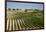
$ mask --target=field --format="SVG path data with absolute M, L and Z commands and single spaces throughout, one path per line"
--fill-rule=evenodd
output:
M 43 15 L 44 17 L 43 12 L 42 10 L 42 12 L 40 11 L 26 12 L 21 12 L 11 11 L 7 11 L 7 19 L 6 30 L 13 31 L 23 30 L 27 30 L 38 29 L 43 29 L 44 27 L 44 20 L 42 19 L 44 19 Z

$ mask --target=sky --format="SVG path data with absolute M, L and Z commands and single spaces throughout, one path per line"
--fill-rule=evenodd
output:
M 33 3 L 24 3 L 12 2 L 7 2 L 7 8 L 13 8 L 18 9 L 16 8 L 21 9 L 36 9 L 43 10 L 43 4 L 39 4 Z

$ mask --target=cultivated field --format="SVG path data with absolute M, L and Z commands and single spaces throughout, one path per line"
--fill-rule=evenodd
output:
M 44 21 L 43 18 L 44 20 L 43 15 L 43 10 L 42 12 L 40 11 L 26 12 L 25 10 L 25 12 L 21 12 L 11 11 L 7 11 L 7 19 L 6 30 L 9 31 L 15 31 L 22 30 L 26 30 L 39 29 L 43 29 L 44 27 Z

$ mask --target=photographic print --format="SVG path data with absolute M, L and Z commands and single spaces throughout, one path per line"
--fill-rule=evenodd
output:
M 5 28 L 6 32 L 7 32 L 11 31 L 9 32 L 14 31 L 20 31 L 31 30 L 35 30 L 44 29 L 44 3 L 39 3 L 35 2 L 37 3 L 33 2 L 28 3 L 30 2 L 18 2 L 14 1 L 16 2 L 7 2 L 6 5 L 6 20 L 5 25 L 6 23 Z

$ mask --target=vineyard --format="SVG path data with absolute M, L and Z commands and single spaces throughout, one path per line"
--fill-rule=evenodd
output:
M 9 31 L 18 31 L 19 29 L 19 31 L 23 30 L 27 30 L 38 29 L 43 29 L 44 27 L 44 22 L 43 18 L 44 20 L 43 16 L 43 12 L 39 11 L 27 12 L 21 12 L 11 11 L 7 11 L 7 17 L 6 30 Z

